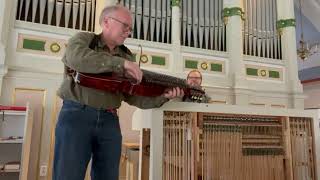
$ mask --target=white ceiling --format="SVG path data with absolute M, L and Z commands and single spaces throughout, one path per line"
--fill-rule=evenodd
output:
M 302 6 L 302 11 L 303 15 L 302 18 L 303 24 L 304 38 L 309 44 L 320 43 L 320 0 L 301 0 Z M 319 53 L 310 57 L 306 60 L 302 62 L 299 58 L 298 61 L 299 70 L 312 68 L 313 67 L 320 67 L 320 51 Z M 297 38 L 297 43 L 300 39 L 301 30 L 300 26 L 301 24 L 300 19 L 299 0 L 294 0 L 295 2 L 295 13 L 297 24 L 296 28 Z M 298 43 L 297 44 L 297 48 L 299 47 Z M 320 77 L 320 73 L 319 71 L 319 75 Z
M 301 0 L 302 4 L 302 11 L 305 17 L 307 17 L 314 26 L 318 31 L 319 33 L 320 31 L 320 23 L 319 19 L 320 15 L 320 0 Z M 296 5 L 300 4 L 298 0 L 295 0 Z M 298 5 L 297 7 L 299 7 Z

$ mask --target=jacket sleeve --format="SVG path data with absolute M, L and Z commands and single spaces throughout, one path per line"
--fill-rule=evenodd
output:
M 132 96 L 127 95 L 123 96 L 125 97 L 124 101 L 131 105 L 135 106 L 139 108 L 144 109 L 156 108 L 160 107 L 165 103 L 169 101 L 169 99 L 164 97 L 159 96 L 157 97 L 152 97 L 136 96 Z
M 106 52 L 98 52 L 89 48 L 89 45 L 93 38 L 95 34 L 84 32 L 80 32 L 69 39 L 65 54 L 65 58 L 63 58 L 64 64 L 74 70 L 85 73 L 96 73 L 115 72 L 123 75 L 123 69 L 125 59 L 121 57 L 111 55 Z

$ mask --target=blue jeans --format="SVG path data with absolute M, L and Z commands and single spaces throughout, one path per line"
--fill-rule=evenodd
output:
M 105 110 L 101 110 L 74 102 L 68 100 L 64 100 L 63 105 L 58 120 L 55 131 L 55 149 L 53 171 L 53 180 L 83 180 L 85 176 L 87 166 L 91 157 L 92 159 L 91 180 L 118 180 L 122 138 L 118 116 L 115 114 Z

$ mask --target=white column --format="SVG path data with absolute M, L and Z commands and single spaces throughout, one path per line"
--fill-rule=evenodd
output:
M 101 27 L 99 23 L 99 18 L 102 11 L 104 7 L 114 5 L 116 5 L 118 1 L 116 0 L 96 0 L 96 10 L 95 27 L 95 33 L 97 34 L 101 33 Z
M 119 0 L 104 0 L 105 2 L 105 6 L 107 6 L 116 5 L 118 1 Z
M 0 96 L 1 98 L 2 88 L 3 79 L 7 72 L 7 67 L 4 66 L 3 68 L 0 64 Z
M 8 39 L 10 35 L 10 30 L 15 20 L 15 17 L 14 8 L 13 8 L 16 1 L 0 1 L 0 96 L 1 94 L 2 84 L 3 78 L 7 72 L 8 70 L 7 66 L 6 65 L 6 59 L 7 49 Z
M 286 69 L 286 77 L 285 81 L 287 85 L 287 91 L 289 96 L 289 108 L 299 108 L 304 109 L 304 104 L 303 90 L 302 86 L 298 77 L 298 67 L 297 63 L 298 57 L 297 59 L 296 35 L 295 26 L 288 26 L 281 29 L 282 31 L 281 41 L 282 47 L 282 58 L 285 63 Z M 277 8 L 278 20 L 283 20 L 294 19 L 294 0 L 277 0 Z
M 151 113 L 152 113 L 152 119 L 150 131 L 150 158 L 149 163 L 150 161 L 149 168 L 149 179 L 152 180 L 161 180 L 163 179 L 162 175 L 163 167 L 163 110 L 161 109 L 153 109 Z
M 11 27 L 11 21 L 13 21 L 16 19 L 12 18 L 11 18 L 10 14 L 14 14 L 12 13 L 13 1 L 0 1 L 0 65 L 3 65 L 5 62 L 6 48 L 9 35 L 9 31 Z
M 181 0 L 172 0 L 172 5 L 173 3 L 172 10 L 172 30 L 171 34 L 172 38 L 172 44 L 174 45 L 178 45 L 180 46 L 180 28 L 180 8 L 179 6 L 181 2 L 179 1 Z
M 172 23 L 171 27 L 172 27 L 171 31 L 172 47 L 172 57 L 171 61 L 172 65 L 171 68 L 171 72 L 174 72 L 179 73 L 183 72 L 184 66 L 184 65 L 181 54 L 181 30 L 180 13 L 180 8 L 181 0 L 171 0 L 172 6 Z
M 247 105 L 249 102 L 249 93 L 248 86 L 246 78 L 245 67 L 243 59 L 243 45 L 242 24 L 243 22 L 240 15 L 232 15 L 227 18 L 226 33 L 226 49 L 229 55 L 229 62 L 230 67 L 229 72 L 229 77 L 233 84 L 234 94 L 233 104 L 242 105 Z M 242 8 L 241 0 L 224 0 L 224 8 Z

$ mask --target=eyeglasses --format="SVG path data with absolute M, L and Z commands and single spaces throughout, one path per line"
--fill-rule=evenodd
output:
M 191 76 L 187 77 L 187 79 L 202 79 L 202 77 L 194 77 Z
M 110 17 L 107 18 L 110 18 L 120 23 L 121 25 L 122 23 L 123 28 L 126 32 L 130 32 L 130 34 L 133 30 L 131 26 L 126 23 L 123 22 L 116 18 L 108 16 Z

